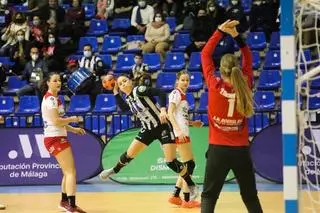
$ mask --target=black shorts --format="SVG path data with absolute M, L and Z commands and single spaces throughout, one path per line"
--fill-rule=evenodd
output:
M 139 132 L 135 139 L 138 140 L 148 146 L 149 145 L 155 140 L 157 139 L 159 140 L 161 144 L 168 144 L 175 143 L 175 138 L 172 126 L 169 124 L 163 124 L 159 126 L 150 130 L 142 128 Z

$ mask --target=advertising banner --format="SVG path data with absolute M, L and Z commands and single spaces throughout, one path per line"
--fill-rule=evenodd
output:
M 112 176 L 112 179 L 120 183 L 137 184 L 173 184 L 176 182 L 178 175 L 168 168 L 166 164 L 160 142 L 155 140 L 152 144 L 143 151 L 116 175 Z M 208 127 L 196 128 L 190 127 L 190 134 L 193 151 L 196 163 L 196 167 L 194 172 L 193 179 L 198 183 L 203 183 L 206 159 L 205 158 L 205 153 L 208 147 Z M 139 129 L 132 129 L 121 133 L 110 140 L 103 152 L 102 159 L 102 164 L 104 169 L 113 167 L 118 162 L 120 155 L 126 151 L 132 141 L 138 133 Z M 233 179 L 234 176 L 231 171 L 227 176 L 227 180 Z
M 62 176 L 61 170 L 54 157 L 50 156 L 44 145 L 43 138 L 43 128 L 4 128 L 0 130 L 0 185 L 27 185 L 56 184 L 60 184 Z M 88 131 L 87 134 L 83 136 L 79 136 L 72 133 L 68 133 L 68 139 L 71 143 L 74 156 L 77 173 L 77 181 L 80 182 L 89 178 L 97 174 L 101 168 L 101 157 L 102 145 L 101 140 Z

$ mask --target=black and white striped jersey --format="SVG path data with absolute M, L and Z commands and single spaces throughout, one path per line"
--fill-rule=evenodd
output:
M 155 88 L 152 88 L 144 86 L 135 86 L 131 94 L 126 97 L 126 103 L 119 94 L 116 97 L 117 103 L 122 111 L 131 111 L 140 120 L 141 124 L 144 129 L 152 130 L 152 129 L 157 127 L 161 124 L 159 116 L 160 114 L 160 107 L 166 107 L 166 94 L 159 89 Z M 159 106 L 155 103 L 154 96 L 159 96 Z

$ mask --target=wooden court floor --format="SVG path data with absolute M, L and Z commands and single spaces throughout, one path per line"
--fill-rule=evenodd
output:
M 166 202 L 170 193 L 166 192 L 92 192 L 88 193 L 80 192 L 77 197 L 77 201 L 80 206 L 89 213 L 199 213 L 201 209 L 185 209 L 173 206 Z M 0 212 L 7 213 L 54 213 L 61 212 L 57 207 L 59 201 L 60 195 L 59 193 L 33 193 L 13 194 L 0 194 L 0 201 L 7 205 L 7 209 Z M 223 192 L 220 196 L 216 212 L 219 213 L 246 213 L 245 207 L 242 203 L 240 196 L 238 192 Z M 259 195 L 265 213 L 279 213 L 284 212 L 283 207 L 283 198 L 281 192 L 260 192 Z

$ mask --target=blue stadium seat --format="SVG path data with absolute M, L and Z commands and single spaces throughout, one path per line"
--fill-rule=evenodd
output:
M 3 91 L 4 95 L 16 95 L 16 92 L 21 88 L 26 85 L 27 85 L 27 82 L 23 80 L 23 81 L 17 76 L 9 76 L 8 79 L 8 85 L 6 90 Z
M 33 127 L 42 127 L 43 125 L 42 119 L 40 115 L 35 115 L 34 117 L 33 115 L 32 126 Z
M 174 73 L 164 73 L 160 72 L 157 78 L 156 83 L 156 87 L 161 89 L 167 92 L 171 91 L 175 88 L 176 74 Z
M 98 42 L 96 37 L 80 37 L 78 49 L 78 54 L 79 52 L 82 56 L 83 50 L 84 45 L 89 44 L 91 44 L 93 52 L 97 52 L 98 50 Z
M 300 68 L 303 72 L 304 71 L 306 70 L 314 64 L 311 63 L 312 57 L 312 55 L 310 49 L 306 49 L 302 52 L 304 53 L 300 55 Z
M 200 72 L 194 72 L 190 73 L 190 84 L 188 90 L 188 91 L 192 91 L 192 92 L 201 90 L 203 87 L 203 82 L 202 73 Z
M 235 50 L 235 43 L 232 37 L 230 36 L 225 36 L 224 38 L 220 40 L 220 41 L 217 45 L 214 54 L 214 58 L 218 58 L 218 59 L 222 56 L 227 53 L 233 53 Z
M 128 35 L 126 40 L 127 42 L 138 41 L 145 41 L 145 39 L 144 35 Z
M 186 93 L 186 98 L 189 104 L 189 111 L 194 111 L 195 109 L 195 99 L 193 93 Z
M 166 17 L 166 20 L 165 20 L 167 24 L 168 24 L 170 29 L 170 33 L 174 33 L 175 31 L 176 26 L 177 26 L 176 22 L 176 18 L 174 17 Z
M 252 55 L 253 59 L 252 65 L 253 69 L 257 70 L 258 68 L 259 70 L 261 62 L 260 58 L 260 55 L 258 51 L 252 51 Z
M 265 49 L 266 45 L 266 38 L 264 32 L 249 32 L 246 39 L 247 43 L 252 50 L 261 50 Z
M 70 7 L 70 4 L 61 4 L 61 6 L 66 12 L 69 8 L 70 10 L 71 5 Z
M 122 18 L 116 18 L 112 21 L 111 28 L 111 32 L 109 32 L 109 35 L 126 35 L 126 30 L 128 30 L 131 26 L 131 24 L 130 19 Z
M 90 99 L 89 95 L 74 95 L 72 96 L 71 96 L 69 108 L 67 112 L 69 113 L 67 114 L 74 114 L 81 115 L 86 113 L 90 111 L 91 107 Z
M 10 116 L 5 118 L 5 127 L 26 127 L 27 123 L 26 118 L 25 116 Z
M 309 98 L 309 109 L 313 110 L 320 109 L 320 95 L 312 97 Z M 318 93 L 319 95 L 319 90 L 313 90 L 309 93 L 312 95 L 314 95 Z
M 68 56 L 68 61 L 71 60 L 73 60 L 80 61 L 83 56 L 84 55 L 72 55 Z
M 275 50 L 273 51 L 268 51 L 265 58 L 264 69 L 280 69 L 280 51 Z
M 191 44 L 190 34 L 188 33 L 182 33 L 184 34 L 179 33 L 175 36 L 173 44 L 171 51 L 174 52 L 184 52 L 187 46 Z
M 116 111 L 116 102 L 115 98 L 113 94 L 100 94 L 96 97 L 95 106 L 93 110 L 94 113 L 105 113 L 112 112 Z
M 199 112 L 206 111 L 207 111 L 208 101 L 208 94 L 207 92 L 203 92 L 200 97 L 199 103 L 200 102 L 198 109 Z
M 132 120 L 131 121 L 131 116 L 127 115 L 114 115 L 112 118 L 110 125 L 109 131 L 108 132 L 108 136 L 111 136 L 116 134 L 120 132 L 130 128 L 133 127 Z
M 317 79 L 312 80 L 311 83 L 311 87 L 310 85 L 311 89 L 320 89 L 320 77 L 318 74 Z
M 15 11 L 15 12 L 19 12 L 24 13 L 28 10 L 28 7 L 23 5 L 19 5 L 21 4 L 17 5 L 14 5 L 13 8 Z
M 208 118 L 208 114 L 204 113 L 206 114 L 200 113 L 202 114 L 197 114 L 194 119 L 195 120 L 199 120 L 203 122 L 204 124 L 204 126 L 208 126 L 209 124 Z
M 184 53 L 180 52 L 174 52 L 176 53 L 168 52 L 165 61 L 163 71 L 166 72 L 176 72 L 181 70 L 185 68 L 185 62 Z
M 102 47 L 101 53 L 112 53 L 110 54 L 118 53 L 120 51 L 121 47 L 121 40 L 120 36 L 109 36 L 105 37 L 103 42 Z
M 161 68 L 160 54 L 158 53 L 145 53 L 143 56 L 143 63 L 147 64 L 150 72 L 154 72 L 160 70 Z
M 121 54 L 123 55 L 118 55 L 115 72 L 122 73 L 127 73 L 132 71 L 132 68 L 134 64 L 134 55 L 132 54 Z
M 201 71 L 201 52 L 192 52 L 190 57 L 188 71 L 192 72 L 197 71 Z
M 14 113 L 14 100 L 12 96 L 0 96 L 0 115 L 6 115 Z
M 97 135 L 101 136 L 102 135 L 106 135 L 106 119 L 105 115 L 89 115 L 85 116 L 85 128 L 90 130 Z
M 259 111 L 262 110 L 273 110 L 275 107 L 275 99 L 274 92 L 270 91 L 256 91 L 254 95 L 255 110 Z
M 65 104 L 65 100 L 64 95 L 59 95 L 58 97 L 64 107 L 67 106 Z
M 252 2 L 252 0 L 241 0 L 241 3 L 245 14 L 249 14 L 251 10 Z
M 257 88 L 260 90 L 276 90 L 280 88 L 281 84 L 281 80 L 280 71 L 278 70 L 263 70 L 260 74 L 259 78 L 259 82 Z
M 229 5 L 229 0 L 217 0 L 216 2 L 220 7 L 227 8 Z
M 255 113 L 253 116 L 248 119 L 248 124 L 249 134 L 252 135 L 253 135 L 259 132 L 263 129 L 267 127 L 269 124 L 269 118 L 267 114 L 265 113 Z
M 19 101 L 19 105 L 17 110 L 16 115 L 33 115 L 37 113 L 40 113 L 40 104 L 38 96 L 21 96 Z
M 92 19 L 90 22 L 89 28 L 86 34 L 89 36 L 101 36 L 107 33 L 108 31 L 108 26 L 106 20 Z
M 111 55 L 103 54 L 105 55 L 101 55 L 97 56 L 100 57 L 103 62 L 105 66 L 106 71 L 107 70 L 110 70 L 112 67 L 112 59 Z
M 269 46 L 269 49 L 274 50 L 280 50 L 280 33 L 278 32 L 272 32 Z
M 83 4 L 82 7 L 84 8 L 85 14 L 85 18 L 88 20 L 92 19 L 96 14 L 96 5 L 94 4 Z
M 10 57 L 0 57 L 0 63 L 2 63 L 2 64 L 10 67 L 14 65 L 16 63 L 12 61 L 11 61 Z

